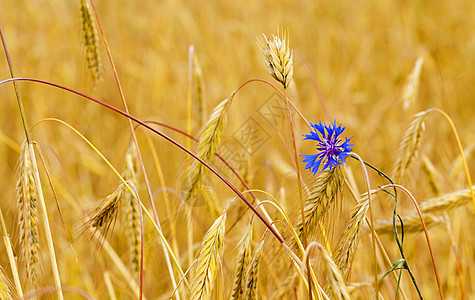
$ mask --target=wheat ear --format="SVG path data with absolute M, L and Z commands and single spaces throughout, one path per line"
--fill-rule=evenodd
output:
M 405 234 L 412 233 L 423 232 L 424 230 L 418 215 L 414 215 L 403 218 L 403 226 Z M 378 234 L 394 234 L 393 219 L 386 219 L 384 220 L 378 220 L 375 224 L 375 229 Z M 445 223 L 446 220 L 445 217 L 441 217 L 429 214 L 424 214 L 423 218 L 427 229 L 431 227 Z M 397 222 L 396 226 L 399 233 L 401 233 L 401 223 Z
M 92 15 L 91 9 L 89 5 L 86 0 L 81 0 L 80 14 L 81 20 L 82 40 L 85 48 L 85 52 L 87 65 L 93 80 L 96 81 L 101 78 L 101 66 L 99 49 L 98 44 L 98 37 L 94 22 Z
M 472 199 L 471 196 L 471 192 L 468 188 L 451 193 L 445 194 L 435 198 L 432 198 L 421 203 L 420 206 L 421 212 L 424 214 L 433 214 L 445 212 L 470 203 Z
M 126 219 L 126 234 L 128 242 L 130 255 L 130 260 L 133 269 L 137 274 L 140 270 L 141 246 L 141 227 L 140 208 L 138 203 L 128 189 L 122 193 L 123 197 L 125 215 Z M 137 186 L 137 176 L 139 169 L 138 157 L 135 146 L 132 142 L 127 151 L 125 158 L 125 168 L 123 172 L 123 177 L 130 185 Z
M 362 230 L 365 223 L 365 218 L 369 208 L 369 199 L 366 193 L 353 210 L 351 218 L 349 223 L 344 232 L 343 237 L 340 241 L 338 245 L 337 250 L 335 254 L 335 262 L 340 269 L 344 277 L 346 278 L 351 268 L 352 263 L 359 241 L 360 234 Z
M 267 230 L 260 242 L 255 247 L 251 261 L 248 266 L 246 273 L 246 280 L 244 296 L 245 299 L 258 299 L 257 291 L 257 287 L 259 275 L 259 270 L 261 259 L 263 247 Z
M 193 57 L 192 85 L 192 101 L 197 107 L 198 118 L 196 118 L 196 128 L 201 128 L 205 124 L 206 120 L 206 103 L 204 95 L 204 82 L 202 70 L 198 58 L 196 54 L 194 54 Z
M 120 183 L 120 186 L 102 202 L 98 208 L 94 211 L 89 219 L 85 224 L 86 228 L 91 228 L 94 234 L 101 231 L 102 236 L 106 237 L 111 227 L 115 223 L 118 213 L 125 185 Z
M 19 211 L 20 243 L 21 250 L 20 253 L 21 260 L 25 263 L 27 277 L 32 286 L 36 286 L 37 278 L 39 274 L 39 232 L 38 228 L 37 187 L 35 183 L 34 172 L 32 165 L 28 144 L 25 142 L 21 148 L 19 166 L 20 177 L 17 182 L 16 188 L 17 206 Z
M 210 116 L 202 131 L 198 146 L 198 156 L 206 162 L 211 162 L 221 142 L 227 119 L 227 115 L 234 96 L 234 92 L 230 97 L 221 102 L 214 110 Z M 200 190 L 207 173 L 207 169 L 202 164 L 197 161 L 194 161 L 189 172 L 189 176 L 184 189 L 184 199 L 186 203 L 191 203 L 198 194 Z
M 292 79 L 293 73 L 293 54 L 291 49 L 289 45 L 289 40 L 287 31 L 282 31 L 282 33 L 276 36 L 274 35 L 270 38 L 263 34 L 265 43 L 261 44 L 263 51 L 267 68 L 272 77 L 281 83 L 285 90 L 290 84 Z
M 402 140 L 400 144 L 400 153 L 396 161 L 395 165 L 395 169 L 394 173 L 397 180 L 401 179 L 405 174 L 411 163 L 416 156 L 417 152 L 420 147 L 422 138 L 423 131 L 425 130 L 425 121 L 430 111 L 426 110 L 419 113 L 415 115 L 413 120 L 408 128 L 405 132 Z
M 330 255 L 326 249 L 319 243 L 312 243 L 320 250 L 325 268 L 329 284 L 330 284 L 328 288 L 329 292 L 328 294 L 332 295 L 331 299 L 347 300 L 351 299 L 342 274 L 341 274 L 340 270 L 336 264 L 332 259 Z
M 246 231 L 239 244 L 239 250 L 237 267 L 236 267 L 231 298 L 235 300 L 242 299 L 245 289 L 246 271 L 248 267 L 250 261 L 251 249 L 252 231 L 252 227 L 251 222 Z
M 220 267 L 224 240 L 226 214 L 224 212 L 214 223 L 207 232 L 203 239 L 197 263 L 196 273 L 193 281 L 191 295 L 191 300 L 206 299 L 210 299 L 211 297 L 218 271 Z
M 407 79 L 406 85 L 404 86 L 402 98 L 403 102 L 403 107 L 406 111 L 412 103 L 414 103 L 418 96 L 419 84 L 420 75 L 422 67 L 423 61 L 423 55 L 420 55 L 415 63 L 412 71 L 409 75 Z
M 315 183 L 311 189 L 311 191 L 304 203 L 305 226 L 308 237 L 318 223 L 324 216 L 336 199 L 343 187 L 343 176 L 341 167 L 337 166 L 330 170 L 326 170 L 318 174 Z M 295 227 L 297 234 L 301 240 L 303 236 L 303 224 L 300 218 Z

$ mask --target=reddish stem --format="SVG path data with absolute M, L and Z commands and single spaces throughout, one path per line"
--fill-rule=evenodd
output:
M 70 88 L 46 81 L 37 79 L 27 78 L 12 78 L 1 81 L 0 85 L 10 82 L 19 81 L 24 81 L 40 83 L 62 89 L 88 99 L 120 114 L 141 125 L 159 135 L 182 150 L 205 166 L 230 188 L 261 220 L 269 229 L 279 241 L 280 243 L 285 244 L 283 239 L 271 225 L 242 194 L 239 190 L 217 171 L 202 159 L 185 147 L 173 139 L 137 118 L 115 107 L 100 100 Z

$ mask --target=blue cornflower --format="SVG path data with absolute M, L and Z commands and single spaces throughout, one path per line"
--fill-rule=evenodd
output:
M 322 171 L 328 168 L 330 170 L 334 167 L 345 163 L 345 159 L 350 155 L 348 153 L 352 151 L 350 142 L 351 138 L 346 138 L 344 143 L 338 136 L 346 129 L 340 125 L 337 127 L 336 120 L 327 126 L 324 122 L 322 125 L 321 121 L 317 124 L 310 123 L 314 130 L 310 130 L 310 134 L 304 135 L 305 136 L 304 140 L 311 139 L 319 142 L 316 148 L 320 153 L 312 155 L 301 155 L 306 163 L 305 169 L 310 169 L 315 175 L 318 171 L 323 160 L 324 164 Z

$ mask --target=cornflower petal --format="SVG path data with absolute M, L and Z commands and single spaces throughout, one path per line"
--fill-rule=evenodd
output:
M 310 123 L 312 129 L 309 134 L 304 134 L 304 140 L 313 140 L 317 141 L 317 145 L 315 148 L 320 153 L 311 155 L 300 155 L 304 158 L 303 160 L 306 164 L 305 169 L 309 169 L 315 175 L 318 171 L 323 161 L 323 166 L 322 171 L 327 169 L 331 170 L 332 168 L 345 163 L 346 159 L 349 155 L 348 153 L 352 151 L 351 147 L 355 145 L 350 144 L 351 138 L 345 138 L 344 142 L 339 137 L 345 129 L 341 124 L 337 126 L 335 119 L 334 122 L 327 125 L 320 121 L 318 124 Z

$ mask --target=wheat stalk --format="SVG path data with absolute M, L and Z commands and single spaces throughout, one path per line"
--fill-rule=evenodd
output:
M 86 58 L 87 66 L 91 74 L 93 80 L 96 81 L 101 78 L 101 69 L 100 54 L 98 44 L 98 37 L 94 22 L 92 15 L 91 9 L 89 5 L 86 0 L 81 0 L 80 14 L 81 20 L 82 39 L 85 49 Z
M 37 278 L 39 274 L 39 236 L 38 223 L 37 192 L 31 158 L 27 143 L 25 142 L 21 147 L 19 163 L 19 167 L 20 177 L 17 182 L 16 189 L 17 205 L 19 212 L 19 216 L 20 238 L 19 238 L 21 250 L 20 255 L 26 266 L 27 277 L 32 286 L 36 285 Z
M 409 167 L 414 158 L 416 157 L 418 149 L 420 148 L 423 131 L 425 130 L 425 121 L 430 111 L 426 110 L 414 115 L 414 118 L 410 125 L 406 131 L 400 144 L 400 153 L 396 161 L 395 165 L 395 170 L 394 172 L 396 179 L 401 179 Z
M 290 84 L 292 79 L 293 73 L 293 54 L 291 49 L 289 45 L 289 40 L 287 31 L 283 31 L 281 34 L 276 36 L 274 34 L 270 39 L 264 34 L 264 44 L 261 44 L 263 51 L 267 68 L 272 77 L 281 83 L 285 90 Z
M 326 170 L 318 174 L 314 185 L 312 186 L 311 191 L 304 203 L 305 226 L 308 237 L 318 223 L 325 215 L 335 201 L 338 195 L 342 190 L 344 181 L 341 166 L 337 166 L 330 170 Z M 301 240 L 303 236 L 303 224 L 300 218 L 295 226 L 295 230 Z
M 238 262 L 235 273 L 233 286 L 232 293 L 232 299 L 239 300 L 237 299 L 242 299 L 245 289 L 246 271 L 250 261 L 251 249 L 252 231 L 252 227 L 250 223 L 247 229 L 239 244 Z
M 350 221 L 345 230 L 343 236 L 338 245 L 337 250 L 335 254 L 335 262 L 345 277 L 346 278 L 351 268 L 352 263 L 358 244 L 361 231 L 365 223 L 365 218 L 369 208 L 369 199 L 366 193 L 353 210 L 352 215 Z
M 267 230 L 260 242 L 255 247 L 251 261 L 248 266 L 246 273 L 246 280 L 244 296 L 245 299 L 258 299 L 257 290 L 257 285 L 259 276 L 259 270 L 261 259 L 263 247 Z
M 404 234 L 411 233 L 423 232 L 424 230 L 420 220 L 419 216 L 414 215 L 403 218 Z M 394 234 L 393 219 L 386 219 L 384 220 L 378 220 L 375 224 L 375 229 L 378 234 Z M 446 221 L 445 217 L 440 217 L 429 214 L 425 214 L 423 217 L 427 229 L 434 226 L 442 224 Z M 399 233 L 401 233 L 401 224 L 397 221 L 396 227 Z
M 217 273 L 220 266 L 224 240 L 226 213 L 223 213 L 214 223 L 206 233 L 203 239 L 197 263 L 196 273 L 193 281 L 191 295 L 191 300 L 205 299 L 209 299 L 211 298 Z

